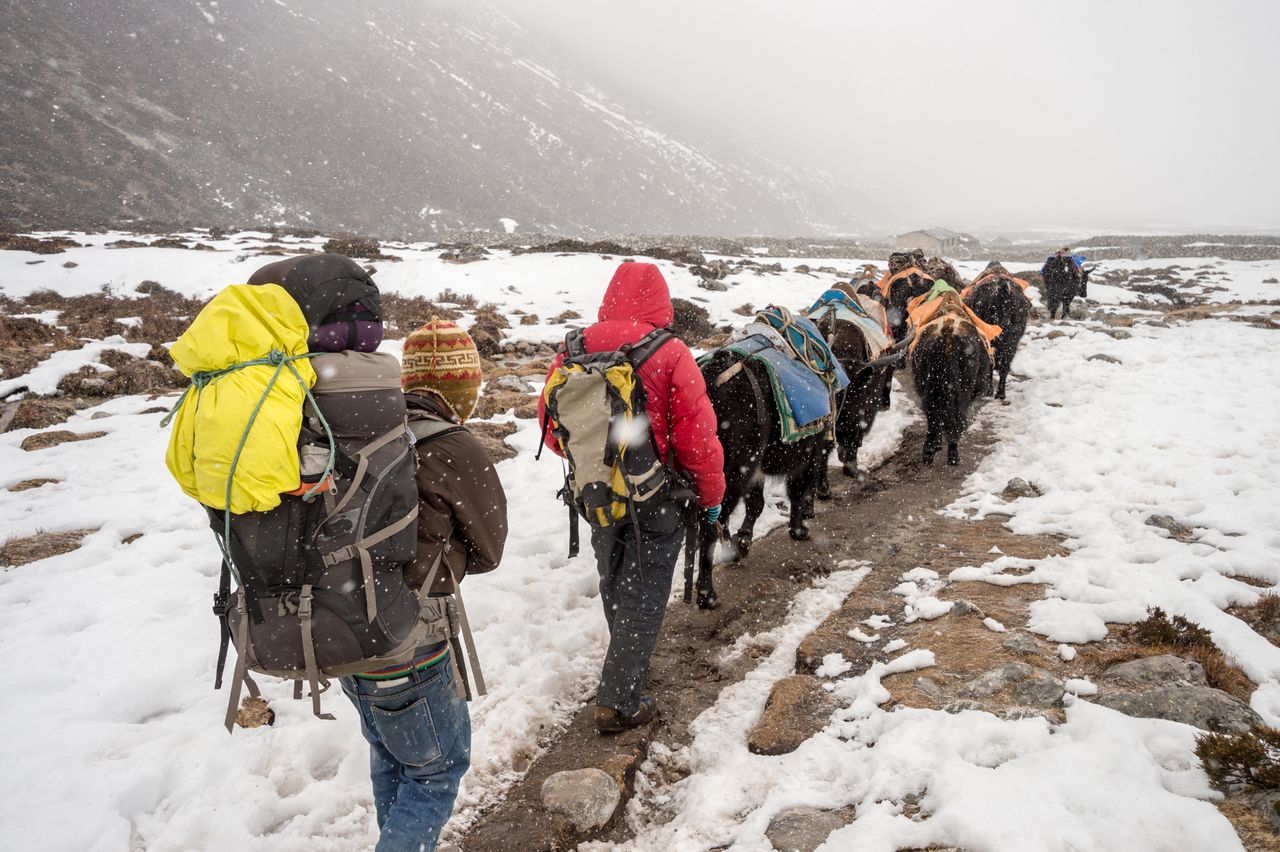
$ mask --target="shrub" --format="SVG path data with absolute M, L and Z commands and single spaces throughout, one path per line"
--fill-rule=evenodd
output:
M 1206 647 L 1215 647 L 1210 632 L 1181 616 L 1175 616 L 1171 619 L 1157 606 L 1149 610 L 1147 619 L 1132 626 L 1129 632 L 1129 638 L 1140 644 L 1150 646 L 1165 645 L 1183 648 Z
M 1220 789 L 1226 791 L 1242 786 L 1271 790 L 1280 788 L 1280 732 L 1261 725 L 1254 725 L 1249 732 L 1234 734 L 1210 733 L 1197 738 L 1195 752 L 1212 783 Z

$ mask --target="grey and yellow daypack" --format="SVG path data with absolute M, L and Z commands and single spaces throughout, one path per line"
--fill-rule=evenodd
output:
M 542 434 L 554 436 L 568 465 L 565 487 L 560 494 L 570 508 L 570 557 L 578 553 L 577 519 L 579 515 L 595 528 L 608 528 L 627 520 L 637 521 L 639 509 L 664 497 L 692 497 L 692 492 L 660 459 L 646 411 L 646 393 L 638 372 L 640 367 L 674 336 L 664 329 L 656 329 L 634 344 L 615 350 L 587 353 L 582 330 L 573 330 L 566 336 L 560 365 L 551 373 L 543 391 L 545 413 Z

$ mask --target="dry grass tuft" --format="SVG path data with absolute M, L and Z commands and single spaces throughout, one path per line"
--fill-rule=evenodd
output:
M 383 292 L 380 296 L 385 336 L 389 339 L 397 339 L 403 337 L 435 316 L 443 320 L 456 320 L 461 316 L 459 312 L 423 297 L 405 297 Z
M 460 294 L 447 287 L 437 295 L 436 301 L 457 306 L 466 309 L 477 309 L 478 303 L 474 295 L 468 294 Z
M 60 532 L 39 532 L 33 535 L 9 540 L 0 545 L 0 566 L 7 567 L 21 566 L 44 559 L 74 551 L 80 547 L 84 538 L 97 530 L 82 529 Z
M 48 484 L 54 484 L 62 480 L 47 478 L 37 478 L 19 482 L 9 486 L 7 490 L 11 492 L 21 492 L 41 487 Z
M 26 451 L 32 451 L 44 449 L 65 443 L 95 439 L 106 435 L 106 431 L 98 431 L 82 433 L 77 433 L 66 430 L 57 430 L 49 432 L 43 432 L 30 435 L 21 442 L 20 448 Z

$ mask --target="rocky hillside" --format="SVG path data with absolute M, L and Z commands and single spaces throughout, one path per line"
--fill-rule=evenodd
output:
M 508 18 L 482 4 L 442 1 L 370 0 L 356 4 L 332 0 L 121 0 L 111 3 L 0 0 L 6 24 L 0 35 L 0 93 L 7 105 L 0 118 L 7 154 L 0 166 L 0 217 L 13 227 L 117 226 L 131 219 L 166 224 L 280 225 L 423 237 L 463 228 L 502 229 L 504 218 L 547 233 L 848 233 L 857 229 L 868 202 L 822 173 L 788 167 L 732 145 L 708 146 L 649 124 L 590 84 L 590 75 L 567 64 Z

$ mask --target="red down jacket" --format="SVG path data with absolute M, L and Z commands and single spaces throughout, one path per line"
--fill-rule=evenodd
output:
M 638 373 L 647 393 L 647 410 L 657 447 L 662 460 L 691 474 L 703 508 L 720 505 L 724 495 L 723 451 L 717 435 L 717 422 L 702 376 L 688 347 L 678 339 L 669 340 L 641 366 Z M 658 267 L 650 263 L 621 263 L 607 288 L 598 316 L 599 321 L 584 331 L 587 352 L 609 351 L 638 341 L 655 328 L 668 326 L 675 317 L 666 281 Z M 546 435 L 546 447 L 559 454 L 555 437 Z M 556 355 L 547 376 L 561 364 L 561 355 Z M 543 418 L 543 399 L 539 396 L 539 423 Z

